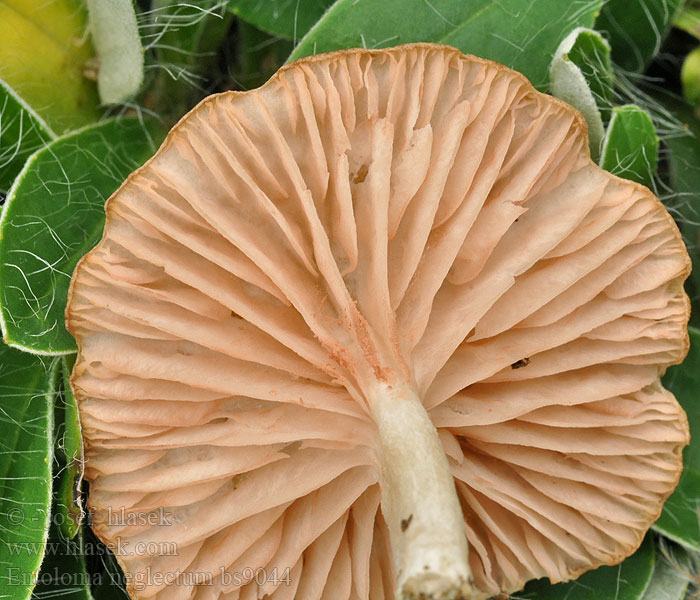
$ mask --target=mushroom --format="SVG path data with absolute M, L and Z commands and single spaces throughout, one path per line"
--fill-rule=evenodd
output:
M 650 190 L 605 172 L 590 161 L 585 122 L 569 105 L 536 91 L 523 76 L 498 64 L 440 45 L 414 44 L 383 50 L 347 50 L 303 59 L 282 69 L 259 90 L 218 94 L 204 100 L 175 127 L 155 157 L 133 174 L 109 200 L 104 237 L 75 269 L 66 319 L 80 349 L 72 380 L 84 427 L 93 529 L 118 555 L 132 599 L 478 599 L 518 590 L 532 577 L 564 581 L 599 565 L 615 564 L 634 551 L 678 481 L 688 430 L 685 414 L 658 378 L 686 355 L 689 303 L 682 286 L 690 264 L 676 225 Z

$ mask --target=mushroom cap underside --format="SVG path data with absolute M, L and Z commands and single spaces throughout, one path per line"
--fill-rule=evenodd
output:
M 673 220 L 650 190 L 602 171 L 589 158 L 585 122 L 570 106 L 536 91 L 523 76 L 502 66 L 438 45 L 414 44 L 391 49 L 342 51 L 293 62 L 257 91 L 218 94 L 203 101 L 176 126 L 154 158 L 130 177 L 108 202 L 104 239 L 78 264 L 72 282 L 66 321 L 80 348 L 72 379 L 83 423 L 93 529 L 116 548 L 133 598 L 181 599 L 387 599 L 395 597 L 391 547 L 380 505 L 381 467 L 370 393 L 377 381 L 415 388 L 440 436 L 464 515 L 471 570 L 483 596 L 515 591 L 531 578 L 569 579 L 598 565 L 617 563 L 635 550 L 680 477 L 682 448 L 688 441 L 687 419 L 672 394 L 660 385 L 660 375 L 686 355 L 689 304 L 682 287 L 690 262 Z

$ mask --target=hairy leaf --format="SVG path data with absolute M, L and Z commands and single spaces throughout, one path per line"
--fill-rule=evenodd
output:
M 295 41 L 301 39 L 322 16 L 329 6 L 333 4 L 333 0 L 228 0 L 229 6 L 233 13 L 242 19 L 271 34 Z
M 683 105 L 669 106 L 686 128 L 686 134 L 667 138 L 665 142 L 669 167 L 671 184 L 675 196 L 672 204 L 673 212 L 677 217 L 693 266 L 690 277 L 686 282 L 686 289 L 691 299 L 691 324 L 700 328 L 700 136 L 700 123 L 694 116 L 690 107 Z
M 59 596 L 71 600 L 92 600 L 90 589 L 90 577 L 87 571 L 86 554 L 93 550 L 85 547 L 83 532 L 66 513 L 65 498 L 62 483 L 69 479 L 66 475 L 71 469 L 65 458 L 74 452 L 82 456 L 80 438 L 75 439 L 75 429 L 72 425 L 72 410 L 70 402 L 66 403 L 65 393 L 59 386 L 54 413 L 56 426 L 55 444 L 56 452 L 53 463 L 54 469 L 53 479 L 54 487 L 51 522 L 45 556 L 40 569 L 33 597 L 37 600 Z M 66 378 L 66 362 L 67 356 L 60 360 L 63 383 Z M 73 408 L 77 410 L 73 401 Z
M 263 84 L 283 65 L 293 48 L 292 42 L 286 39 L 274 37 L 245 22 L 238 22 L 236 59 L 233 72 L 234 82 L 241 89 L 245 90 L 254 88 Z
M 612 47 L 612 57 L 617 64 L 628 70 L 641 72 L 658 52 L 667 33 L 684 0 L 606 0 L 596 24 L 596 28 L 607 36 Z
M 612 107 L 614 79 L 611 58 L 611 49 L 609 44 L 598 32 L 587 29 L 580 29 L 572 46 L 567 55 L 568 59 L 580 69 L 590 88 L 602 117 L 605 122 L 609 120 Z
M 326 51 L 355 47 L 378 48 L 419 41 L 452 45 L 462 51 L 500 62 L 523 73 L 540 89 L 547 89 L 549 67 L 557 47 L 570 31 L 577 27 L 591 27 L 602 4 L 602 0 L 574 0 L 563 3 L 559 0 L 512 0 L 506 3 L 481 0 L 457 3 L 452 0 L 386 0 L 338 0 L 300 42 L 290 58 L 294 59 Z
M 55 137 L 52 131 L 39 115 L 20 98 L 5 82 L 0 79 L 0 192 L 6 193 L 28 157 L 47 142 Z
M 78 131 L 58 139 L 36 153 L 29 159 L 6 201 L 0 222 L 0 315 L 5 343 L 36 353 L 51 354 L 65 354 L 75 351 L 75 343 L 64 327 L 64 313 L 70 277 L 77 262 L 100 239 L 104 221 L 104 202 L 131 171 L 142 164 L 156 150 L 148 132 L 138 121 L 131 119 L 114 119 Z
M 692 551 L 700 552 L 700 470 L 686 465 L 683 472 L 677 488 L 666 502 L 661 515 L 652 528 L 658 532 Z
M 81 425 L 76 399 L 71 390 L 69 381 L 76 355 L 63 356 L 61 361 L 62 385 L 56 409 L 57 437 L 57 460 L 59 468 L 55 478 L 54 509 L 56 522 L 61 536 L 66 539 L 75 538 L 82 520 L 82 506 L 81 489 L 84 462 Z
M 689 560 L 688 553 L 680 547 L 669 548 L 670 544 L 664 540 L 657 549 L 655 565 L 651 580 L 642 600 L 684 600 L 689 584 Z
M 601 167 L 621 177 L 650 186 L 658 164 L 659 141 L 654 125 L 650 116 L 645 110 L 634 105 L 614 107 L 604 141 L 600 161 Z
M 134 97 L 142 85 L 144 74 L 144 54 L 139 34 L 133 0 L 87 0 L 90 28 L 94 45 L 100 60 L 98 79 L 98 90 L 101 102 L 106 105 L 125 102 Z
M 226 10 L 226 0 L 204 0 L 196 4 L 183 2 L 179 0 L 154 0 L 150 18 L 142 27 L 146 38 L 153 40 L 150 44 L 156 51 L 157 61 L 153 66 L 158 68 L 158 77 L 152 92 L 152 102 L 161 114 L 166 114 L 174 123 L 201 98 L 206 80 L 216 62 L 218 50 L 229 29 L 232 17 Z
M 598 52 L 603 52 L 607 45 L 598 33 L 584 28 L 577 28 L 564 39 L 557 49 L 550 68 L 551 93 L 579 110 L 587 122 L 590 149 L 593 160 L 598 160 L 604 135 L 603 119 L 591 84 L 595 81 L 600 82 L 599 69 L 594 67 L 592 61 L 596 60 Z M 588 78 L 581 66 L 587 66 Z M 608 79 L 611 79 L 608 62 Z
M 39 358 L 5 346 L 0 346 L 0 532 L 0 588 L 3 599 L 22 600 L 29 598 L 44 554 L 49 525 L 52 485 L 53 439 L 53 411 L 58 361 L 54 362 L 53 367 Z
M 51 526 L 47 543 L 49 550 L 46 554 L 41 566 L 32 598 L 38 600 L 57 598 L 64 600 L 92 600 L 90 585 L 91 579 L 86 567 L 86 550 L 82 533 L 71 539 L 64 536 L 55 520 Z

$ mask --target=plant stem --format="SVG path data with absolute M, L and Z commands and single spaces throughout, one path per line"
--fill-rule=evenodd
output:
M 398 600 L 471 600 L 476 597 L 471 582 L 471 574 L 467 558 L 468 547 L 465 532 L 464 521 L 451 472 L 436 430 L 415 391 L 411 388 L 378 384 L 371 397 L 372 409 L 378 427 L 383 453 L 382 511 L 388 526 L 396 571 Z

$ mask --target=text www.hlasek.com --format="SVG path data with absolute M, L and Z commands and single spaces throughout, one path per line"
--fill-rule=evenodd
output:
M 178 556 L 178 548 L 176 542 L 139 542 L 132 544 L 118 538 L 115 542 L 106 543 L 104 547 L 96 547 L 97 553 L 106 554 L 106 549 L 118 556 Z M 91 546 L 81 547 L 77 545 L 71 546 L 61 543 L 20 542 L 6 545 L 11 556 L 29 555 L 62 555 L 69 554 L 92 555 Z

